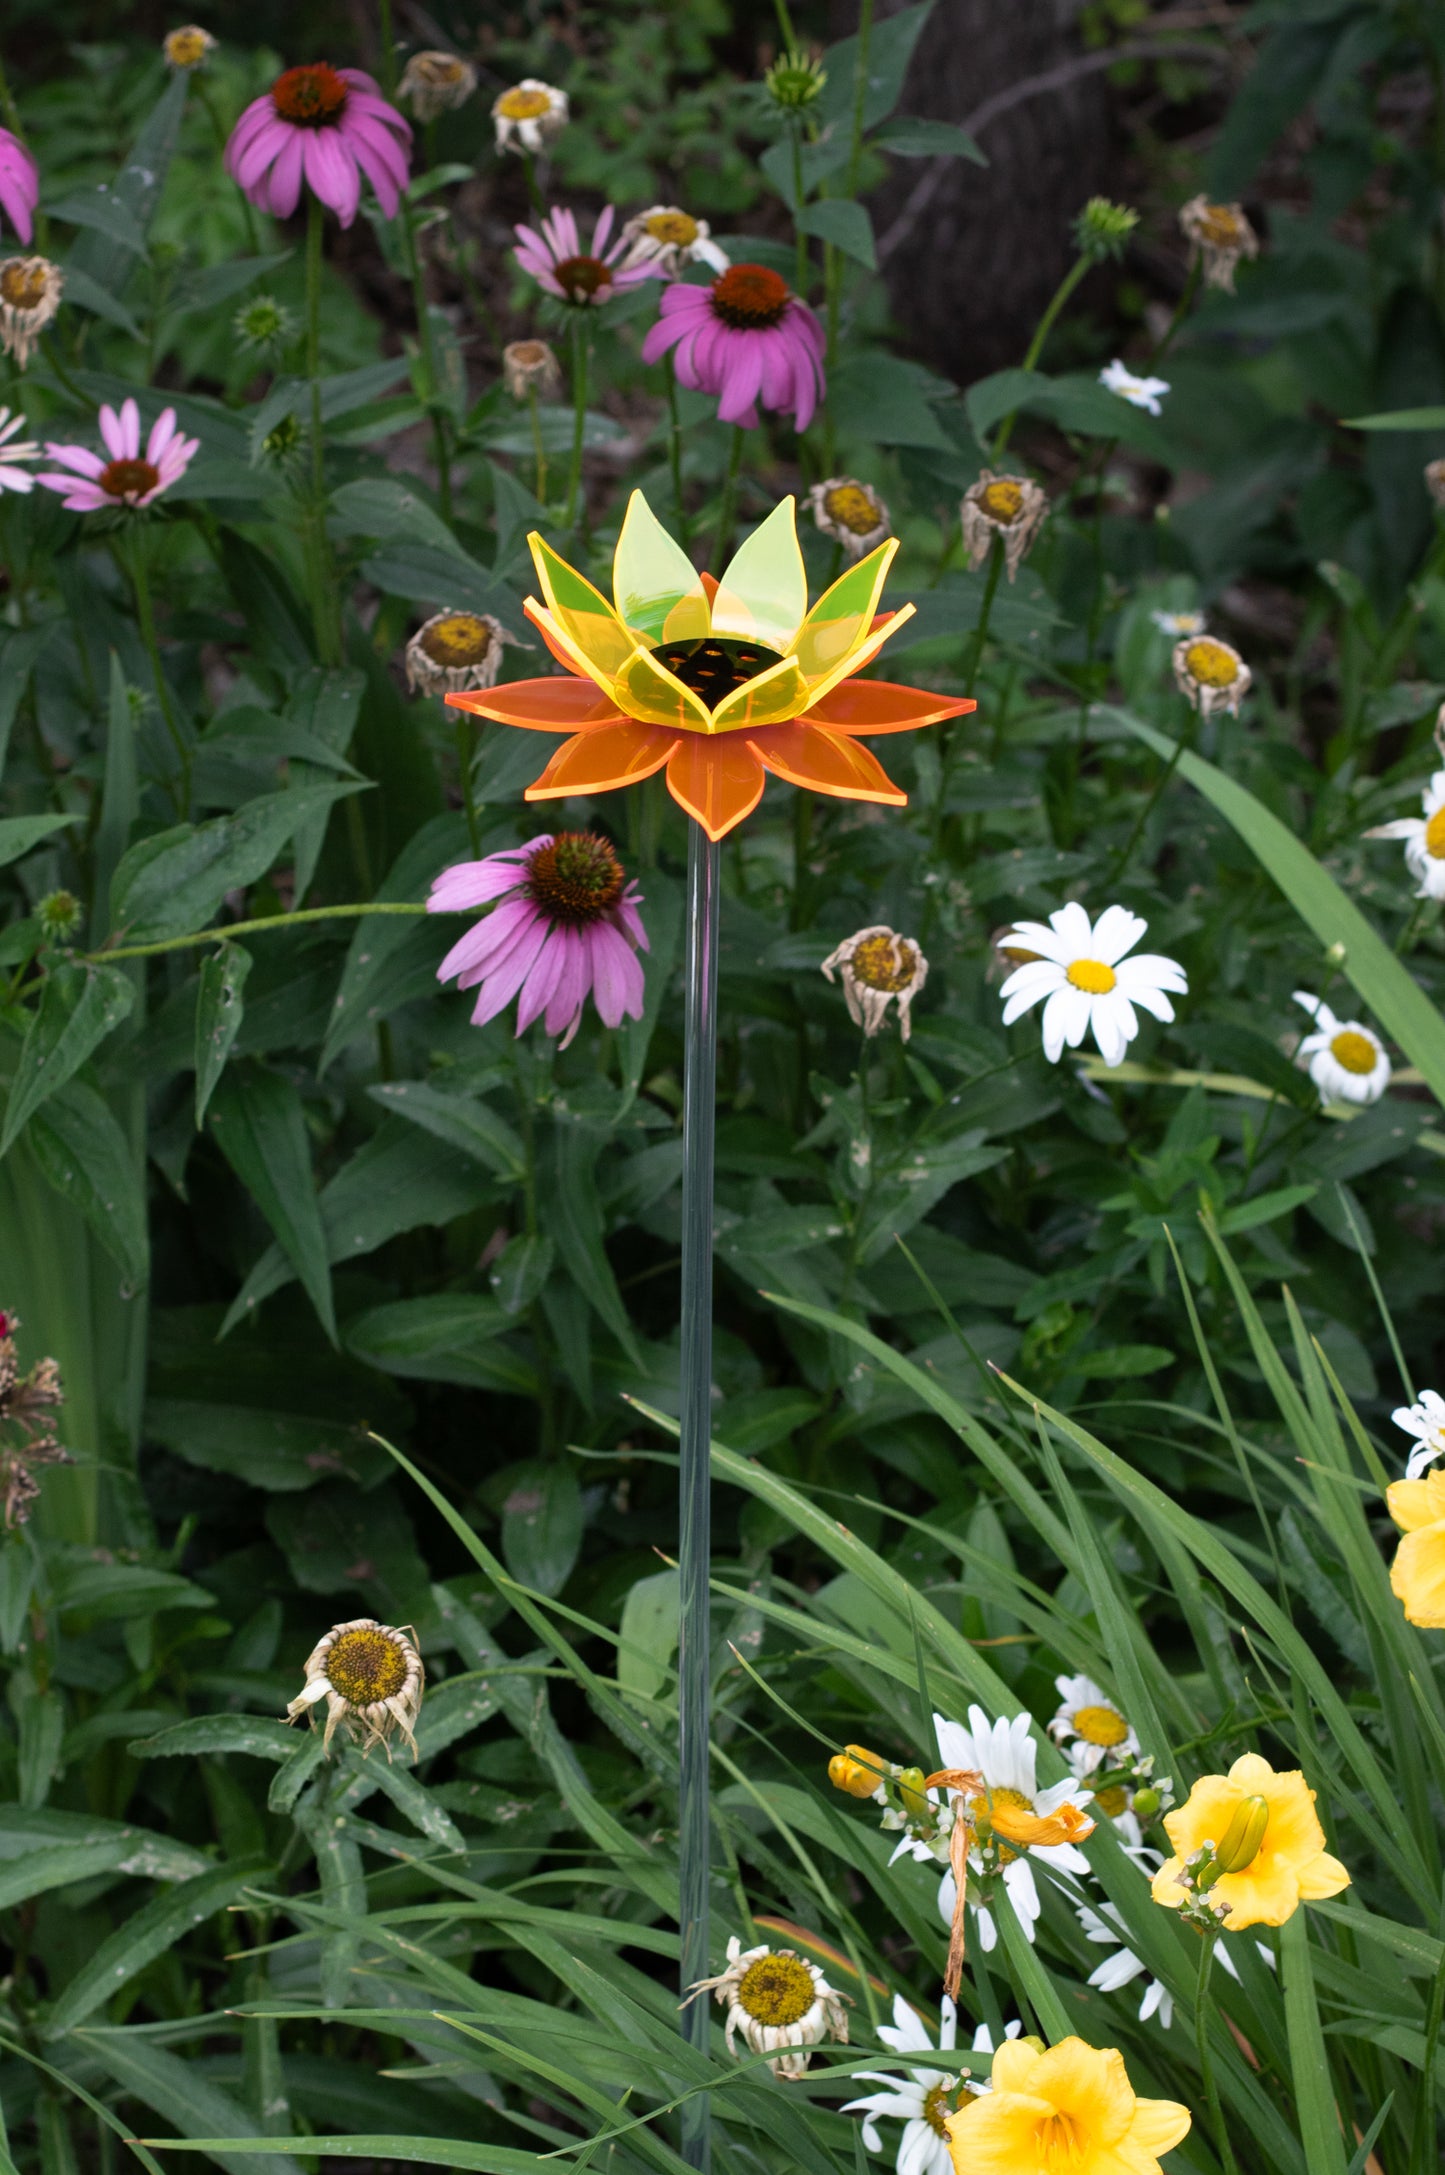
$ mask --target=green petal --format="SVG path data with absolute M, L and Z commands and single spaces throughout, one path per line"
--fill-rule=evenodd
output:
M 795 501 L 791 496 L 783 500 L 736 553 L 723 573 L 712 606 L 712 630 L 716 635 L 760 641 L 780 651 L 790 648 L 804 618 L 807 605 L 806 572 L 795 529 Z
M 810 684 L 835 671 L 850 651 L 860 646 L 868 635 L 889 567 L 898 547 L 896 539 L 890 539 L 841 576 L 815 605 L 798 632 L 793 648 L 800 666 Z
M 614 556 L 614 600 L 618 615 L 631 629 L 655 642 L 662 640 L 669 615 L 682 601 L 697 599 L 700 634 L 707 632 L 706 599 L 699 577 L 688 557 L 657 520 L 640 491 L 633 490 Z
M 620 671 L 637 645 L 606 600 L 585 577 L 569 565 L 534 531 L 528 540 L 546 601 L 560 627 L 601 675 L 608 676 Z

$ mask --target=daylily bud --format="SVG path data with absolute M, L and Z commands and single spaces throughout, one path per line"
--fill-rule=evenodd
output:
M 833 1786 L 861 1800 L 874 1796 L 890 1765 L 877 1754 L 860 1745 L 848 1745 L 844 1752 L 834 1755 L 828 1766 L 829 1779 Z
M 1150 1785 L 1135 1791 L 1133 1799 L 1133 1810 L 1142 1819 L 1152 1818 L 1159 1810 L 1162 1802 L 1161 1793 Z
M 1020 2039 L 1019 2044 L 1028 2046 L 1040 2055 L 1047 2053 L 1048 2049 L 1046 2042 L 1036 2034 L 1025 2035 Z
M 923 1771 L 919 1766 L 903 1768 L 897 1778 L 897 1790 L 904 1811 L 913 1819 L 922 1819 L 929 1816 L 933 1809 L 927 1796 Z
M 1215 1852 L 1215 1863 L 1220 1874 L 1235 1874 L 1243 1871 L 1253 1863 L 1259 1852 L 1269 1823 L 1270 1809 L 1267 1799 L 1252 1794 L 1241 1799 Z

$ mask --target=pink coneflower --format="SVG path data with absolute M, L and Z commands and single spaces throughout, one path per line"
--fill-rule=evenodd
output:
M 456 978 L 460 989 L 481 985 L 472 1018 L 478 1026 L 492 1019 L 520 992 L 516 1034 L 545 1013 L 544 1030 L 567 1046 L 577 1031 L 589 991 L 606 1026 L 642 1016 L 644 979 L 636 948 L 650 948 L 637 907 L 642 901 L 607 840 L 588 832 L 565 832 L 538 836 L 522 846 L 445 870 L 432 887 L 428 910 L 452 913 L 499 901 L 495 911 L 451 948 L 438 970 L 438 979 Z
M 615 293 L 660 275 L 655 264 L 621 265 L 618 260 L 627 255 L 629 244 L 625 234 L 608 247 L 616 214 L 609 204 L 595 222 L 590 251 L 583 251 L 575 215 L 569 209 L 557 209 L 542 220 L 540 230 L 518 224 L 515 229 L 518 238 L 517 263 L 547 292 L 569 304 L 580 307 L 600 305 Z
M 288 69 L 241 113 L 223 155 L 226 169 L 254 205 L 278 218 L 288 218 L 297 207 L 303 182 L 321 203 L 336 213 L 343 227 L 351 225 L 359 205 L 362 177 L 369 180 L 386 217 L 394 217 L 409 176 L 410 125 L 382 96 L 376 82 L 362 71 L 314 63 Z
M 27 149 L 11 132 L 0 127 L 0 209 L 25 245 L 30 243 L 33 230 L 33 215 L 39 198 L 39 176 L 37 164 Z
M 47 442 L 45 452 L 68 473 L 40 472 L 37 481 L 62 495 L 65 507 L 80 512 L 146 507 L 181 478 L 199 446 L 199 440 L 180 435 L 174 408 L 167 407 L 152 426 L 143 455 L 140 446 L 140 417 L 136 400 L 128 398 L 118 413 L 106 404 L 99 409 L 99 426 L 110 460 L 83 446 Z
M 683 385 L 719 396 L 719 420 L 751 428 L 758 426 L 757 406 L 793 413 L 796 430 L 805 430 L 826 387 L 822 364 L 826 336 L 817 318 L 776 273 L 758 264 L 733 264 L 707 287 L 675 283 L 662 295 L 660 320 L 648 331 L 641 350 L 644 362 L 653 363 L 674 346 L 677 378 Z

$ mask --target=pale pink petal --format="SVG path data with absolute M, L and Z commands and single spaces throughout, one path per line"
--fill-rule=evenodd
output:
M 546 941 L 534 960 L 521 990 L 515 1031 L 519 1036 L 545 1009 L 567 962 L 567 939 L 575 933 L 551 924 Z
M 482 987 L 472 1014 L 473 1024 L 482 1025 L 502 1011 L 524 982 L 548 933 L 548 923 L 539 914 L 511 950 L 496 972 Z
M 483 969 L 536 917 L 538 910 L 530 900 L 515 900 L 502 905 L 484 921 L 470 928 L 447 953 L 437 970 L 437 979 L 442 980 L 469 973 L 473 982 L 479 978 L 476 969 Z

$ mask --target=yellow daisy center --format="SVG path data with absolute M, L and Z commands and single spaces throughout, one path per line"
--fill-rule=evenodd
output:
M 1378 1052 L 1373 1042 L 1365 1034 L 1353 1029 L 1344 1029 L 1334 1036 L 1330 1044 L 1330 1053 L 1344 1070 L 1354 1075 L 1364 1076 L 1373 1072 L 1378 1061 Z
M 1090 995 L 1103 995 L 1113 991 L 1118 979 L 1113 968 L 1104 962 L 1090 959 L 1079 959 L 1070 963 L 1066 970 L 1067 979 L 1073 986 Z
M 1089 1743 L 1106 1747 L 1116 1746 L 1124 1741 L 1128 1734 L 1128 1724 L 1118 1710 L 1106 1705 L 1088 1705 L 1077 1708 L 1073 1718 L 1074 1733 Z
M 1190 643 L 1184 655 L 1185 669 L 1197 685 L 1214 688 L 1230 687 L 1238 679 L 1239 665 L 1237 656 L 1228 646 L 1206 637 Z
M 824 509 L 831 520 L 854 535 L 865 536 L 878 527 L 879 513 L 865 490 L 857 483 L 842 483 L 824 493 Z
M 690 247 L 699 237 L 699 223 L 690 215 L 680 210 L 667 210 L 650 215 L 644 222 L 645 231 L 651 239 L 664 244 L 684 248 Z
M 164 42 L 165 59 L 172 65 L 181 68 L 194 67 L 204 60 L 214 41 L 204 30 L 196 26 L 187 26 L 169 33 Z
M 362 1708 L 399 1695 L 407 1679 L 407 1661 L 404 1649 L 379 1628 L 360 1626 L 341 1632 L 324 1659 L 325 1674 L 332 1687 L 352 1708 Z
M 1116 1818 L 1128 1808 L 1129 1800 L 1129 1790 L 1123 1785 L 1116 1785 L 1109 1788 L 1095 1792 L 1093 1798 L 1094 1806 L 1107 1817 L 1111 1819 Z
M 459 668 L 483 662 L 488 656 L 495 642 L 495 635 L 481 616 L 467 612 L 458 612 L 443 616 L 423 630 L 419 637 L 419 646 L 436 664 L 445 668 Z
M 1239 214 L 1229 206 L 1217 204 L 1207 204 L 1198 213 L 1197 224 L 1201 237 L 1217 248 L 1236 247 L 1242 238 L 1242 227 Z
M 980 492 L 978 502 L 981 508 L 992 520 L 1003 525 L 1011 525 L 1018 517 L 1023 506 L 1024 488 L 1020 481 L 1009 477 L 990 481 Z
M 1433 858 L 1445 859 L 1445 802 L 1429 818 L 1425 827 L 1424 842 L 1427 853 Z M 0 272 L 0 291 L 3 291 L 4 274 Z
M 934 2133 L 947 2142 L 949 2135 L 946 2125 L 948 2117 L 981 2095 L 967 2084 L 961 2082 L 956 2088 L 943 2084 L 935 2085 L 924 2095 L 922 2117 Z
M 0 266 L 0 301 L 12 309 L 34 310 L 45 298 L 49 266 L 44 258 L 11 258 Z
M 508 120 L 521 121 L 540 118 L 552 109 L 552 98 L 548 91 L 514 88 L 499 96 L 494 109 L 495 113 Z
M 851 969 L 854 979 L 871 988 L 890 993 L 899 991 L 910 984 L 917 970 L 917 949 L 905 940 L 876 935 L 865 939 L 852 954 Z
M 736 2001 L 759 2024 L 775 2027 L 784 2027 L 798 2023 L 815 2003 L 815 1985 L 810 1969 L 798 1958 L 788 1953 L 768 1951 L 749 1965 L 738 1984 Z

